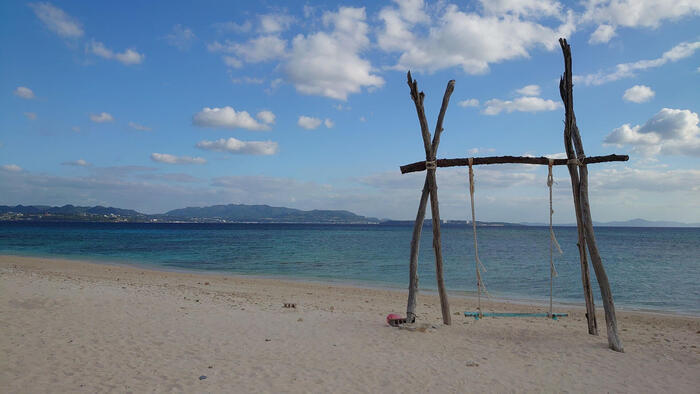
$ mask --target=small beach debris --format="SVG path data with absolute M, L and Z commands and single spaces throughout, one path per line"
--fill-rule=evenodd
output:
M 266 342 L 270 342 L 272 340 L 268 338 L 265 339 Z
M 296 321 L 301 322 L 304 320 L 301 318 L 302 317 L 298 318 L 298 320 Z
M 204 285 L 209 285 L 210 283 L 209 282 L 205 282 Z
M 480 364 L 474 361 L 467 361 L 466 366 L 469 367 L 478 367 L 479 365 Z
M 199 380 L 203 380 L 207 379 L 207 376 L 203 375 L 202 374 L 199 378 Z
M 283 306 L 285 308 L 296 308 L 296 303 L 284 303 Z
M 386 316 L 386 323 L 393 327 L 397 327 L 403 324 L 407 323 L 407 319 L 397 314 L 392 313 Z

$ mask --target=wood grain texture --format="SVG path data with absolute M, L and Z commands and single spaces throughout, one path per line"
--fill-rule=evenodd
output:
M 613 350 L 620 352 L 624 351 L 618 332 L 614 303 L 609 281 L 603 265 L 601 257 L 597 247 L 593 227 L 588 194 L 588 173 L 586 164 L 578 167 L 579 177 L 579 188 L 581 220 L 585 235 L 585 241 L 600 289 L 605 313 L 608 342 L 608 346 Z M 566 115 L 565 126 L 565 134 L 570 136 L 574 146 L 576 155 L 580 159 L 585 158 L 582 141 L 576 122 L 573 106 L 573 89 L 570 45 L 562 38 L 560 42 L 565 62 L 565 73 L 560 82 L 560 93 L 564 102 Z
M 474 157 L 473 165 L 510 164 L 522 164 L 545 165 L 549 165 L 549 158 L 545 157 L 506 156 L 505 156 L 492 156 L 488 157 Z M 624 155 L 610 154 L 612 155 L 586 157 L 581 164 L 593 164 L 598 163 L 628 161 L 630 156 Z M 444 167 L 467 166 L 469 158 L 454 158 L 452 159 L 440 159 L 436 160 L 437 167 Z M 402 174 L 423 171 L 426 169 L 425 161 L 421 161 L 401 166 L 400 169 Z M 567 165 L 569 159 L 554 159 L 553 165 Z

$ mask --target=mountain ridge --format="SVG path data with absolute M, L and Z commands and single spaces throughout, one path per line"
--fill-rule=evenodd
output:
M 20 205 L 13 206 L 0 205 L 0 221 L 24 220 L 29 221 L 89 221 L 142 222 L 243 223 L 283 223 L 372 224 L 403 226 L 413 226 L 414 220 L 380 219 L 362 216 L 346 210 L 304 210 L 260 204 L 251 205 L 243 204 L 224 204 L 201 207 L 188 207 L 171 210 L 161 214 L 146 214 L 130 209 L 101 206 L 77 206 L 69 204 L 61 206 L 35 205 Z M 625 221 L 594 222 L 594 226 L 625 227 L 700 227 L 700 223 L 687 223 L 671 221 L 654 221 L 638 218 Z M 548 226 L 544 223 L 524 222 L 520 223 L 476 221 L 478 226 L 498 227 L 503 226 Z M 471 224 L 465 220 L 443 220 L 442 224 L 461 226 Z M 425 219 L 424 226 L 431 226 L 431 219 Z M 555 225 L 558 226 L 576 226 L 572 223 Z

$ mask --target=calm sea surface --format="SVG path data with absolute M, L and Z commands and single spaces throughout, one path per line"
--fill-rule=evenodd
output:
M 375 286 L 405 288 L 408 282 L 409 247 L 412 231 L 411 226 L 250 224 L 131 224 L 109 223 L 20 223 L 0 222 L 0 254 L 13 254 L 62 257 L 124 263 L 178 270 L 218 272 L 354 283 Z M 624 228 L 598 227 L 596 236 L 617 305 L 621 307 L 672 311 L 700 315 L 700 228 Z M 549 297 L 549 244 L 548 227 L 484 227 L 478 229 L 480 257 L 487 269 L 484 279 L 492 296 L 544 301 Z M 446 284 L 449 290 L 471 292 L 476 290 L 471 227 L 442 226 Z M 554 257 L 559 276 L 555 278 L 554 294 L 557 301 L 583 303 L 575 227 L 559 227 L 554 230 L 565 254 Z M 431 228 L 424 228 L 419 261 L 420 287 L 435 290 L 434 260 Z M 600 292 L 591 269 L 595 295 Z

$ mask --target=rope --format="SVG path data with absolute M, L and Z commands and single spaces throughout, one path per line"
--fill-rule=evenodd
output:
M 433 170 L 437 168 L 437 164 L 435 160 L 431 161 L 427 161 L 425 162 L 426 168 L 426 170 L 430 170 L 433 169 Z
M 553 278 L 558 276 L 554 263 L 553 254 L 555 246 L 559 254 L 563 254 L 563 253 L 553 231 L 553 210 L 552 187 L 554 183 L 552 169 L 554 160 L 550 158 L 548 165 L 548 170 L 547 185 L 549 189 L 549 220 L 550 242 L 550 316 L 552 316 L 553 310 Z
M 584 155 L 580 155 L 580 156 L 573 158 L 567 160 L 567 164 L 573 164 L 579 166 L 583 166 L 585 165 L 584 161 L 586 158 L 586 156 Z M 552 158 L 551 160 L 550 158 L 550 164 L 551 162 Z
M 473 166 L 473 159 L 471 156 L 468 160 L 469 172 L 469 181 L 471 205 L 472 222 L 474 242 L 475 260 L 476 275 L 478 292 L 478 310 L 481 314 L 481 292 L 482 286 L 488 298 L 490 298 L 484 282 L 481 276 L 481 269 L 487 271 L 485 267 L 479 258 L 478 249 L 475 214 L 474 191 L 475 192 Z

